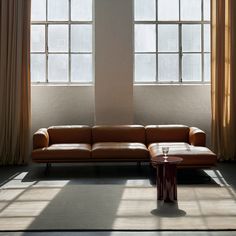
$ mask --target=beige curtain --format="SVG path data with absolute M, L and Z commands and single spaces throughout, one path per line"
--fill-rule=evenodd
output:
M 30 0 L 0 0 L 0 165 L 9 165 L 26 163 L 28 158 L 30 121 Z
M 212 103 L 212 139 L 213 147 L 218 156 L 219 159 L 224 160 L 236 160 L 236 126 L 235 122 L 236 110 L 236 0 L 212 0 L 212 56 L 211 60 L 212 64 L 212 87 L 211 91 Z

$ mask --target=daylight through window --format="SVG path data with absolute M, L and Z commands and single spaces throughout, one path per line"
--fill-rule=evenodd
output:
M 135 58 L 134 81 L 137 83 L 171 83 L 210 82 L 210 0 L 134 0 L 134 17 L 135 23 L 134 27 L 135 39 Z
M 32 0 L 31 21 L 31 81 L 33 82 L 74 83 L 88 83 L 92 82 L 92 0 Z

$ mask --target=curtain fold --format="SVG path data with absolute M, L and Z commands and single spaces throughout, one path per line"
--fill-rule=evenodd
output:
M 26 163 L 28 159 L 29 149 L 29 139 L 31 114 L 30 109 L 30 16 L 31 0 L 1 0 L 0 3 L 0 165 L 9 165 Z
M 236 0 L 211 0 L 212 13 L 211 38 L 211 45 L 212 49 L 211 60 L 211 91 L 212 113 L 212 140 L 213 148 L 220 160 L 236 160 L 236 126 L 235 122 L 236 112 Z

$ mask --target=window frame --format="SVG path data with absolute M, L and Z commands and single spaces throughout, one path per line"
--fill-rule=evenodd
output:
M 35 25 L 44 25 L 45 27 L 45 51 L 43 52 L 32 52 L 30 49 L 30 56 L 33 55 L 45 55 L 45 81 L 41 82 L 41 81 L 31 81 L 32 84 L 59 84 L 57 85 L 63 84 L 67 84 L 84 85 L 89 84 L 89 85 L 94 83 L 94 79 L 93 76 L 91 81 L 86 81 L 82 82 L 82 81 L 75 82 L 75 81 L 71 82 L 71 58 L 73 54 L 78 55 L 90 55 L 93 57 L 93 45 L 92 47 L 92 51 L 90 52 L 71 52 L 71 26 L 74 25 L 91 25 L 92 27 L 92 46 L 93 44 L 93 0 L 92 1 L 92 20 L 90 21 L 79 21 L 71 20 L 71 0 L 68 0 L 68 20 L 64 21 L 57 20 L 53 21 L 52 20 L 48 21 L 48 0 L 45 0 L 46 4 L 46 20 L 44 21 L 32 21 L 31 19 L 31 27 Z M 49 25 L 67 25 L 68 27 L 68 51 L 64 52 L 49 52 L 48 45 L 48 33 Z M 68 55 L 68 69 L 67 73 L 68 77 L 68 81 L 52 81 L 54 82 L 49 81 L 48 69 L 49 61 L 49 57 L 50 53 L 51 55 L 55 54 L 57 55 L 61 54 L 64 55 Z M 93 58 L 92 59 L 92 75 L 93 75 Z
M 150 85 L 161 84 L 169 84 L 167 85 L 176 84 L 209 84 L 212 82 L 209 80 L 205 80 L 204 76 L 205 68 L 205 58 L 204 60 L 205 55 L 211 55 L 211 51 L 204 51 L 204 25 L 211 25 L 211 20 L 204 20 L 204 0 L 201 0 L 201 20 L 196 21 L 184 20 L 180 20 L 181 16 L 181 0 L 179 0 L 179 21 L 174 20 L 166 21 L 158 20 L 158 0 L 155 0 L 155 8 L 156 20 L 135 20 L 135 12 L 133 11 L 134 19 L 134 27 L 137 25 L 155 25 L 156 33 L 155 32 L 156 40 L 156 52 L 136 52 L 134 47 L 134 72 L 133 81 L 135 85 L 139 84 L 141 85 L 146 84 Z M 158 54 L 179 54 L 179 76 L 178 81 L 158 81 Z M 147 81 L 135 81 L 135 56 L 142 54 L 148 54 L 155 55 L 156 59 L 155 70 L 156 72 L 155 81 L 151 82 Z M 178 52 L 158 52 L 158 25 L 178 25 Z M 183 52 L 182 47 L 182 25 L 201 25 L 201 50 L 198 52 Z M 201 54 L 201 80 L 197 81 L 183 81 L 183 54 Z M 134 7 L 134 11 L 135 11 L 135 0 L 133 0 Z M 134 45 L 135 43 L 135 29 L 134 32 Z M 211 32 L 210 35 L 211 38 Z M 211 14 L 210 17 L 211 19 Z

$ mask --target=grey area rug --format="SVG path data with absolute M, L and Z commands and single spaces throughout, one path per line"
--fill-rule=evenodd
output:
M 220 185 L 215 184 L 191 185 L 178 185 L 178 204 L 157 204 L 156 197 L 156 190 L 155 186 L 151 186 L 147 180 L 128 180 L 123 183 L 117 184 L 82 184 L 78 182 L 69 180 L 49 181 L 44 180 L 38 181 L 22 181 L 24 174 L 19 175 L 1 187 L 0 192 L 0 230 L 179 230 L 236 229 L 236 196 L 234 190 L 228 184 Z

